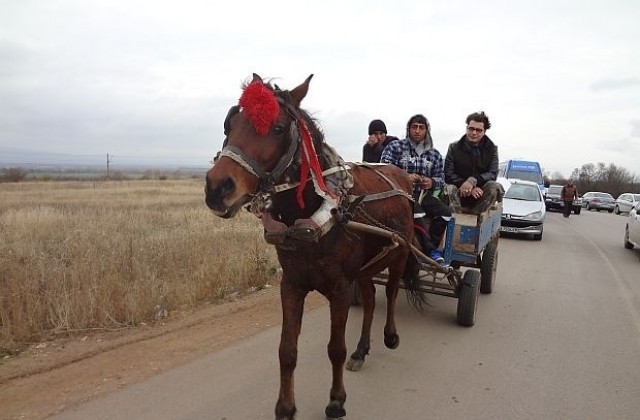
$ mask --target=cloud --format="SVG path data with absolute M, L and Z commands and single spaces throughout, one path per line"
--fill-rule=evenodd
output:
M 631 130 L 631 135 L 633 138 L 637 138 L 640 139 L 640 120 L 632 120 L 630 123 L 632 127 Z
M 631 78 L 615 79 L 606 79 L 595 82 L 590 86 L 592 90 L 597 92 L 600 91 L 618 90 L 623 89 L 632 88 L 640 86 L 640 78 L 630 77 Z
M 614 8 L 570 0 L 563 2 L 541 0 L 534 9 L 513 1 L 487 0 L 479 9 L 474 1 L 439 2 L 360 0 L 301 3 L 293 0 L 276 0 L 267 7 L 256 0 L 220 4 L 204 0 L 184 0 L 178 3 L 145 0 L 84 2 L 77 0 L 3 0 L 0 21 L 0 147 L 18 145 L 49 153 L 140 155 L 171 159 L 181 156 L 208 159 L 222 146 L 222 125 L 228 108 L 239 100 L 241 83 L 255 72 L 289 90 L 314 72 L 311 89 L 302 106 L 320 119 L 329 141 L 348 160 L 359 160 L 370 119 L 384 119 L 390 134 L 403 137 L 408 116 L 423 112 L 431 121 L 435 145 L 441 152 L 464 133 L 464 118 L 471 112 L 484 109 L 494 123 L 489 135 L 499 145 L 502 158 L 517 156 L 539 160 L 545 168 L 567 174 L 572 168 L 603 159 L 640 173 L 637 141 L 640 137 L 638 98 L 640 55 L 636 54 L 640 30 L 637 1 L 618 1 Z

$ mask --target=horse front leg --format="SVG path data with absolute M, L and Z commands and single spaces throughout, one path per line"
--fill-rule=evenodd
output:
M 359 338 L 356 350 L 351 355 L 346 365 L 346 369 L 352 371 L 359 371 L 364 363 L 365 356 L 369 354 L 370 346 L 370 336 L 375 306 L 375 287 L 371 279 L 358 279 L 362 297 L 363 315 L 360 340 Z
M 296 410 L 294 394 L 294 379 L 293 375 L 297 362 L 297 353 L 298 339 L 301 329 L 302 318 L 304 306 L 304 302 L 307 292 L 294 287 L 284 277 L 281 286 L 281 297 L 283 318 L 280 344 L 279 349 L 280 373 L 280 386 L 279 397 L 275 409 L 276 420 L 290 420 L 294 419 Z
M 331 329 L 330 340 L 327 348 L 329 358 L 332 364 L 332 375 L 333 373 L 332 386 L 330 392 L 330 401 L 325 410 L 325 415 L 329 418 L 340 418 L 346 415 L 344 404 L 346 400 L 346 392 L 344 386 L 344 366 L 346 358 L 346 345 L 345 336 L 346 326 L 351 298 L 350 293 L 348 293 L 349 288 L 345 287 L 341 293 L 333 293 L 330 299 Z

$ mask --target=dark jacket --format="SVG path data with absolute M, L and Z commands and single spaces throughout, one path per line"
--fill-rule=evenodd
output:
M 577 189 L 575 185 L 573 184 L 567 184 L 562 188 L 561 193 L 561 199 L 564 201 L 572 201 L 576 198 L 578 197 Z
M 444 170 L 446 183 L 455 185 L 459 187 L 470 177 L 476 178 L 477 182 L 476 186 L 481 187 L 487 182 L 496 180 L 499 169 L 498 147 L 486 136 L 482 138 L 477 148 L 469 144 L 464 135 L 461 139 L 450 144 L 445 159 Z
M 394 140 L 398 140 L 398 138 L 394 136 L 386 136 L 384 141 L 380 144 L 377 144 L 373 147 L 366 144 L 363 147 L 363 154 L 362 161 L 364 162 L 379 163 L 382 153 L 384 149 L 390 142 Z

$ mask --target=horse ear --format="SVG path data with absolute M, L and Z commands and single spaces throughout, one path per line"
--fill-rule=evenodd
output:
M 298 107 L 308 92 L 309 84 L 314 74 L 311 74 L 304 82 L 292 90 L 290 92 L 292 98 Z
M 254 73 L 253 74 L 253 78 L 252 82 L 254 82 L 258 81 L 262 83 L 262 79 L 258 74 Z

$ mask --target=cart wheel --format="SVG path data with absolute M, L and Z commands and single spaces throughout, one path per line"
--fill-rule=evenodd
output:
M 473 269 L 467 269 L 464 274 L 463 279 L 459 287 L 457 310 L 457 324 L 464 326 L 472 326 L 475 324 L 475 320 L 477 305 L 479 295 L 480 275 L 480 271 Z
M 497 269 L 498 257 L 497 240 L 493 240 L 487 244 L 481 258 L 481 273 L 480 292 L 484 294 L 488 294 L 492 293 L 494 283 Z
M 351 302 L 351 306 L 360 306 L 362 302 L 362 297 L 360 289 L 357 281 L 355 280 L 353 281 L 352 281 L 350 286 L 352 295 Z
M 628 231 L 629 229 L 627 225 L 625 229 L 624 242 L 624 247 L 627 249 L 632 249 L 634 248 L 634 244 L 629 241 L 629 233 Z

